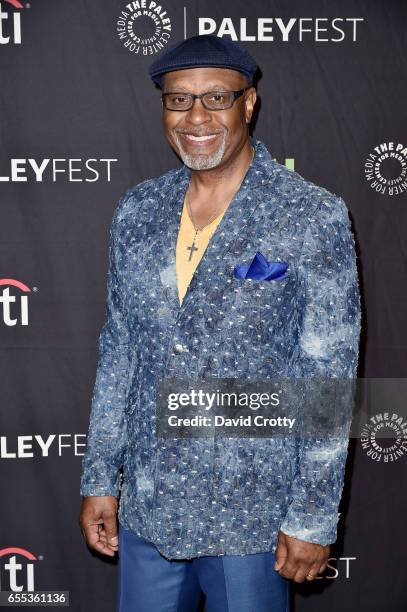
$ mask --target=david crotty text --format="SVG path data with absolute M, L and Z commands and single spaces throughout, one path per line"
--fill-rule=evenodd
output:
M 168 419 L 168 425 L 176 427 L 210 427 L 214 426 L 217 427 L 221 426 L 226 427 L 236 427 L 240 426 L 245 427 L 257 426 L 278 427 L 287 427 L 291 429 L 295 422 L 295 418 L 291 419 L 286 417 L 280 417 L 274 418 L 257 415 L 253 417 L 250 415 L 233 418 L 228 418 L 220 415 L 216 415 L 212 418 L 211 416 L 203 416 L 199 415 L 189 418 L 184 418 L 171 415 Z

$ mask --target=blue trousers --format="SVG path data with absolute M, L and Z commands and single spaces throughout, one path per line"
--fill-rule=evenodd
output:
M 206 597 L 205 612 L 289 612 L 289 581 L 274 570 L 275 555 L 271 552 L 241 555 L 207 556 L 183 560 L 167 560 L 153 544 L 119 525 L 119 570 L 116 612 L 197 612 L 202 590 Z

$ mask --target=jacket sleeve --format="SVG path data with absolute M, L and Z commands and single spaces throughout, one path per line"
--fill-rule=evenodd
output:
M 305 234 L 298 270 L 302 291 L 303 305 L 299 321 L 299 337 L 297 357 L 295 363 L 295 377 L 307 379 L 354 379 L 345 382 L 346 392 L 339 403 L 343 427 L 332 436 L 327 434 L 303 435 L 298 440 L 297 470 L 291 486 L 290 506 L 281 526 L 281 531 L 295 538 L 324 545 L 336 542 L 337 534 L 338 508 L 342 493 L 353 408 L 353 387 L 357 374 L 360 327 L 360 303 L 354 239 L 351 230 L 347 207 L 342 199 L 336 196 L 321 203 Z M 302 409 L 316 413 L 322 404 L 321 395 L 316 384 L 312 385 L 313 393 L 308 394 Z
M 124 409 L 132 367 L 132 346 L 123 306 L 122 270 L 120 268 L 120 213 L 130 195 L 130 189 L 120 200 L 114 214 L 110 229 L 109 250 L 109 264 L 107 278 L 107 294 L 106 319 L 99 336 L 99 356 L 92 400 L 86 451 L 82 460 L 82 470 L 80 492 L 82 496 L 102 496 L 106 495 L 117 496 L 120 488 L 119 474 L 127 444 L 127 435 Z

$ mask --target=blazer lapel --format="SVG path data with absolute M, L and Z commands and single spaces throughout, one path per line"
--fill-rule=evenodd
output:
M 208 245 L 197 267 L 188 287 L 181 306 L 179 302 L 176 272 L 176 245 L 185 194 L 188 188 L 191 176 L 191 169 L 184 165 L 178 170 L 175 178 L 170 187 L 170 194 L 163 194 L 163 199 L 159 219 L 161 230 L 157 253 L 155 259 L 164 293 L 172 310 L 177 314 L 183 311 L 192 303 L 199 290 L 199 283 L 210 275 L 211 267 L 215 265 L 233 245 L 236 239 L 262 201 L 261 194 L 253 192 L 255 187 L 264 186 L 273 179 L 275 172 L 274 163 L 266 147 L 261 141 L 250 138 L 255 151 L 254 157 L 239 190 L 233 198 L 210 240 Z
M 180 308 L 176 272 L 176 245 L 182 212 L 184 197 L 189 185 L 190 180 L 191 170 L 184 165 L 176 173 L 175 179 L 170 183 L 169 192 L 166 189 L 162 196 L 161 208 L 158 221 L 160 228 L 159 239 L 155 253 L 154 262 L 158 268 L 159 277 L 163 290 L 165 296 L 172 310 L 176 313 Z

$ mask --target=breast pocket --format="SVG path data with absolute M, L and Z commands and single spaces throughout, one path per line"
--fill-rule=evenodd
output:
M 245 306 L 250 305 L 257 308 L 258 307 L 273 303 L 279 303 L 283 301 L 290 287 L 292 286 L 293 280 L 288 273 L 280 280 L 276 279 L 268 280 L 246 279 L 240 279 L 234 278 L 231 289 L 236 301 Z

